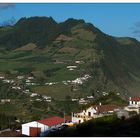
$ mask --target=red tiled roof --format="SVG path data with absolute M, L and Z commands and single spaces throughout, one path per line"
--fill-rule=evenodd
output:
M 65 116 L 65 120 L 67 121 L 71 121 L 71 116 Z
M 55 116 L 56 117 L 53 117 L 41 120 L 37 121 L 40 123 L 50 126 L 58 125 L 59 124 L 64 123 L 64 118 L 59 117 Z
M 133 98 L 129 99 L 132 101 L 140 101 L 140 97 L 135 97 Z
M 110 111 L 114 111 L 114 109 L 118 109 L 119 107 L 118 106 L 109 104 L 110 105 L 95 105 L 92 107 L 96 110 L 98 111 L 96 112 L 102 113 L 106 113 Z

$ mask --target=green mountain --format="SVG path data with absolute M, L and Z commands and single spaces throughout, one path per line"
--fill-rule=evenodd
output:
M 140 62 L 139 64 L 140 57 L 140 43 L 136 39 L 127 37 L 121 37 L 119 38 L 107 35 L 98 29 L 93 25 L 82 20 L 72 19 L 72 18 L 58 24 L 52 17 L 32 17 L 30 18 L 21 18 L 15 25 L 11 26 L 4 27 L 0 27 L 0 64 L 4 66 L 0 70 L 1 71 L 5 71 L 9 70 L 17 71 L 21 73 L 32 72 L 38 78 L 42 77 L 48 80 L 56 81 L 61 80 L 73 79 L 84 74 L 88 74 L 93 77 L 87 82 L 83 88 L 87 88 L 87 92 L 94 94 L 97 91 L 114 91 L 120 92 L 124 95 L 128 94 L 135 95 L 139 95 L 140 85 Z M 66 70 L 66 66 L 72 64 L 74 65 L 76 60 L 82 61 L 85 63 L 78 65 L 79 69 L 71 72 Z M 57 64 L 54 62 L 60 62 L 63 64 Z

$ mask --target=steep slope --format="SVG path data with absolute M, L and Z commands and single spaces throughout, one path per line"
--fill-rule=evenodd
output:
M 125 93 L 138 94 L 136 93 L 140 90 L 139 86 L 140 82 L 140 62 L 139 64 L 140 56 L 140 43 L 136 39 L 125 37 L 117 38 L 106 34 L 101 31 L 89 23 L 87 23 L 83 20 L 69 19 L 63 22 L 58 23 L 50 17 L 33 17 L 29 18 L 23 18 L 18 21 L 14 26 L 0 28 L 0 49 L 13 50 L 18 50 L 18 48 L 25 46 L 30 43 L 34 43 L 35 47 L 29 51 L 31 51 L 38 48 L 39 50 L 37 55 L 39 56 L 43 52 L 46 56 L 53 60 L 62 60 L 67 59 L 72 62 L 76 60 L 82 60 L 85 62 L 84 67 L 84 71 L 81 71 L 81 74 L 86 73 L 90 74 L 92 77 L 87 86 L 91 91 L 95 91 L 100 89 L 101 91 L 108 90 L 106 91 L 113 90 L 122 91 Z

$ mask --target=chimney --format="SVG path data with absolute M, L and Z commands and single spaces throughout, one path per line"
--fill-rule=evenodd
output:
M 133 98 L 129 97 L 129 101 L 130 100 Z
M 102 105 L 100 101 L 99 105 L 101 106 Z
M 98 110 L 98 109 L 97 105 L 95 109 Z

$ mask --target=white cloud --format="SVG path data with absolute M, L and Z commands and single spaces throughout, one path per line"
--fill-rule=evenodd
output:
M 13 3 L 0 3 L 0 10 L 6 9 L 9 8 L 14 7 L 16 5 Z

